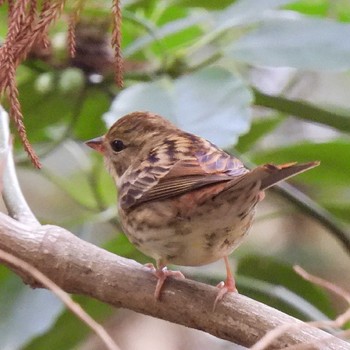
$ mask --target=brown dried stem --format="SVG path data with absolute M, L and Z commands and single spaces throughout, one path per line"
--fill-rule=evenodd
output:
M 50 43 L 49 37 L 48 36 L 48 32 L 46 31 L 47 32 L 42 32 L 42 35 L 39 37 L 41 38 L 36 40 L 41 40 L 43 47 L 45 48 L 49 47 Z M 43 13 L 47 13 L 45 12 L 49 11 L 50 5 L 50 0 L 44 0 L 42 4 L 42 7 L 40 17 L 41 18 Z
M 76 38 L 75 31 L 77 20 L 78 15 L 75 11 L 69 16 L 68 23 L 68 50 L 71 57 L 74 58 L 76 53 Z
M 68 47 L 69 53 L 72 58 L 75 57 L 76 51 L 76 35 L 75 31 L 76 29 L 76 25 L 79 19 L 82 8 L 83 8 L 84 0 L 77 0 L 73 10 L 70 16 L 69 15 L 68 26 Z
M 37 0 L 20 0 L 16 1 L 8 0 L 9 8 L 8 12 L 9 22 L 8 32 L 4 43 L 0 50 L 0 96 L 6 91 L 11 107 L 11 116 L 14 120 L 24 148 L 30 157 L 34 165 L 40 169 L 41 165 L 38 158 L 29 142 L 23 122 L 23 118 L 18 97 L 18 90 L 16 84 L 15 75 L 17 67 L 26 57 L 32 48 L 34 44 L 40 44 L 47 48 L 49 46 L 48 31 L 50 24 L 55 21 L 62 11 L 65 1 L 63 0 L 43 0 L 40 11 L 38 11 L 38 5 Z M 113 0 L 113 43 L 115 50 L 116 83 L 121 87 L 123 86 L 123 64 L 121 52 L 121 25 L 122 17 L 119 0 Z M 85 0 L 76 0 L 76 5 L 69 19 L 68 36 L 69 50 L 72 57 L 74 57 L 76 52 L 75 33 L 75 27 Z M 0 5 L 5 2 L 1 0 Z
M 15 122 L 20 137 L 26 151 L 30 157 L 34 165 L 39 168 L 41 167 L 40 162 L 31 145 L 27 137 L 26 131 L 23 122 L 23 115 L 21 110 L 15 76 L 17 67 L 21 61 L 25 58 L 35 41 L 43 37 L 43 33 L 47 33 L 48 25 L 57 17 L 58 13 L 62 6 L 63 1 L 44 2 L 41 14 L 38 17 L 37 10 L 37 2 L 34 0 L 21 0 L 14 2 L 9 1 L 9 26 L 7 35 L 4 44 L 0 49 L 0 94 L 6 91 L 10 102 L 10 113 Z
M 43 34 L 48 32 L 48 28 L 51 23 L 55 21 L 60 14 L 64 5 L 64 0 L 52 0 L 54 1 L 45 0 L 42 6 L 42 10 L 39 16 L 39 18 L 31 33 L 29 33 L 20 40 L 16 42 L 17 64 L 25 58 L 35 41 L 39 40 L 43 35 Z
M 112 42 L 115 52 L 115 75 L 116 83 L 119 87 L 123 87 L 123 61 L 121 49 L 121 44 L 122 36 L 121 32 L 122 20 L 122 16 L 120 4 L 120 0 L 113 0 L 112 12 L 113 14 L 113 25 Z
M 1 77 L 0 84 L 0 94 L 6 88 L 7 88 L 11 79 L 13 79 L 13 73 L 15 70 L 15 61 L 16 53 L 14 48 L 18 34 L 21 32 L 21 27 L 25 21 L 25 10 L 28 0 L 24 0 L 15 2 L 9 9 L 9 13 L 8 17 L 9 23 L 8 32 L 4 43 L 0 49 L 0 65 L 2 74 L 0 76 Z
M 10 114 L 14 120 L 21 140 L 23 144 L 24 148 L 28 154 L 34 166 L 41 169 L 41 164 L 39 159 L 31 145 L 28 139 L 25 127 L 23 123 L 23 115 L 21 111 L 21 108 L 18 96 L 18 91 L 15 80 L 14 75 L 10 80 L 8 88 L 8 93 L 10 104 Z M 14 71 L 11 76 L 15 74 Z

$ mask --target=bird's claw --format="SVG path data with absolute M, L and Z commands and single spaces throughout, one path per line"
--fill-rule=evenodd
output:
M 218 302 L 222 300 L 225 295 L 230 292 L 238 292 L 238 291 L 235 285 L 235 282 L 232 276 L 229 277 L 231 278 L 227 278 L 225 282 L 223 281 L 222 281 L 215 287 L 219 288 L 219 290 L 213 305 L 213 311 L 215 311 L 216 307 Z
M 155 299 L 159 301 L 160 297 L 161 290 L 165 281 L 168 277 L 173 277 L 183 279 L 186 277 L 179 271 L 176 271 L 168 270 L 166 266 L 155 268 L 153 264 L 152 263 L 148 263 L 144 265 L 144 266 L 150 269 L 151 269 L 152 273 L 156 276 L 158 280 L 154 294 Z

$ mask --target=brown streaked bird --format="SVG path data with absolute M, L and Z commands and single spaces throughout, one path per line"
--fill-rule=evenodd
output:
M 227 275 L 226 280 L 219 285 L 220 289 L 214 305 L 227 292 L 236 290 L 235 282 L 229 267 L 228 256 L 242 241 L 251 226 L 257 203 L 264 198 L 264 190 L 283 180 L 317 166 L 320 162 L 313 162 L 301 164 L 291 163 L 280 165 L 265 164 L 250 171 L 243 165 L 241 161 L 225 152 L 206 140 L 182 130 L 160 116 L 147 112 L 133 112 L 119 119 L 104 136 L 87 141 L 87 145 L 104 155 L 106 165 L 114 179 L 119 192 L 118 201 L 118 208 L 120 220 L 125 233 L 131 242 L 142 252 L 156 260 L 156 269 L 153 268 L 158 280 L 154 297 L 159 298 L 161 289 L 166 278 L 171 275 L 183 277 L 180 272 L 167 270 L 166 265 L 198 266 L 208 264 L 223 258 L 225 262 Z

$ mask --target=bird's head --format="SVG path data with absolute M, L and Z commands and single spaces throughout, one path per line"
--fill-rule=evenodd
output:
M 166 139 L 170 135 L 176 134 L 179 130 L 169 121 L 159 116 L 149 112 L 133 112 L 121 118 L 114 123 L 105 135 L 86 141 L 87 145 L 100 153 L 104 156 L 106 165 L 110 172 L 120 178 L 131 165 L 136 165 L 146 158 L 153 147 Z

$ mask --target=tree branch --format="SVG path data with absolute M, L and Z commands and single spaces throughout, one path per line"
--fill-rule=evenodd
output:
M 23 223 L 30 225 L 38 226 L 40 224 L 32 212 L 25 199 L 20 188 L 16 174 L 14 162 L 11 151 L 12 147 L 12 141 L 9 134 L 9 121 L 8 114 L 0 104 L 0 148 L 2 168 L 2 195 L 10 216 Z
M 239 294 L 228 295 L 218 304 L 215 312 L 212 311 L 213 303 L 217 294 L 217 288 L 189 280 L 178 280 L 169 278 L 162 293 L 161 301 L 156 301 L 153 294 L 156 282 L 155 276 L 146 268 L 134 261 L 117 256 L 80 239 L 64 229 L 56 226 L 46 225 L 39 227 L 29 227 L 0 213 L 0 249 L 12 254 L 34 266 L 51 279 L 67 292 L 86 295 L 115 306 L 128 308 L 142 313 L 201 330 L 245 346 L 251 346 L 267 332 L 281 325 L 301 322 L 279 311 Z M 313 342 L 324 338 L 328 340 L 323 349 L 349 349 L 349 344 L 322 331 L 306 325 L 300 330 L 292 331 L 282 336 L 271 345 L 271 349 L 279 349 L 289 345 Z M 37 282 L 29 281 L 34 288 L 39 286 Z

